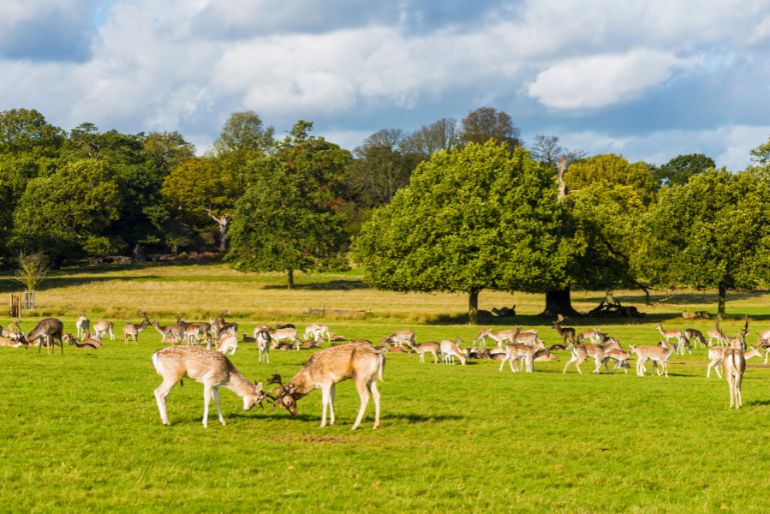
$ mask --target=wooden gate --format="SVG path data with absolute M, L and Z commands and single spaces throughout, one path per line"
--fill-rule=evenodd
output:
M 10 299 L 9 313 L 9 317 L 13 319 L 21 319 L 21 311 L 22 307 L 21 302 L 21 295 L 17 294 L 11 294 Z

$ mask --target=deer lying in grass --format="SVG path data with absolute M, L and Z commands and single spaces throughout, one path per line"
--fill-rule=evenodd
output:
M 729 387 L 730 401 L 729 408 L 734 408 L 739 409 L 742 405 L 742 381 L 746 366 L 745 356 L 742 350 L 730 348 L 725 350 L 724 356 L 722 362 L 723 371 Z
M 460 348 L 462 341 L 459 337 L 455 341 L 443 340 L 439 343 L 439 348 L 442 355 L 443 361 L 446 364 L 454 364 L 454 357 L 458 358 L 462 365 L 466 364 L 467 355 L 466 351 Z
M 381 339 L 380 343 L 386 346 L 400 345 L 404 345 L 414 351 L 415 348 L 416 336 L 415 332 L 411 330 L 403 330 L 394 333 Z
M 651 374 L 655 373 L 657 364 L 662 368 L 663 372 L 659 369 L 657 371 L 659 377 L 663 373 L 668 378 L 667 367 L 668 361 L 675 351 L 675 347 L 668 347 L 664 343 L 654 346 L 650 345 L 630 346 L 629 351 L 637 355 L 636 371 L 638 376 L 644 376 L 646 372 L 645 364 L 648 359 L 653 362 Z
M 420 362 L 424 364 L 425 354 L 428 353 L 432 354 L 434 364 L 438 362 L 438 354 L 440 350 L 440 345 L 435 342 L 426 342 L 415 345 L 415 351 L 419 356 Z
M 376 349 L 365 343 L 350 343 L 324 349 L 314 353 L 305 365 L 287 384 L 283 385 L 279 375 L 274 375 L 270 382 L 278 383 L 282 387 L 274 401 L 274 405 L 287 409 L 292 416 L 297 416 L 297 401 L 316 388 L 320 388 L 322 393 L 322 409 L 321 428 L 327 425 L 327 409 L 329 410 L 330 425 L 335 423 L 334 400 L 336 384 L 350 378 L 354 380 L 361 401 L 359 412 L 351 430 L 357 429 L 363 418 L 369 399 L 368 387 L 374 400 L 375 408 L 375 419 L 373 428 L 378 428 L 380 421 L 380 396 L 376 383 L 378 378 L 382 381 L 385 362 L 384 349 Z
M 0 339 L 0 347 L 16 348 L 21 347 L 28 349 L 28 346 L 23 343 L 17 338 L 12 338 L 1 336 Z
M 254 337 L 257 338 L 257 332 L 260 330 L 264 330 L 268 332 L 270 336 L 270 341 L 271 349 L 278 350 L 276 349 L 281 349 L 281 343 L 285 342 L 289 342 L 294 349 L 299 350 L 300 348 L 300 344 L 297 335 L 297 330 L 293 327 L 289 327 L 272 329 L 266 325 L 258 325 L 254 330 Z
M 202 422 L 204 428 L 207 428 L 210 398 L 214 398 L 220 424 L 225 425 L 220 406 L 218 387 L 225 387 L 243 398 L 243 407 L 246 412 L 265 398 L 261 383 L 252 383 L 239 373 L 230 361 L 221 353 L 203 348 L 202 347 L 172 347 L 159 350 L 152 354 L 152 363 L 157 373 L 163 377 L 163 381 L 154 392 L 163 425 L 170 425 L 166 408 L 166 399 L 172 388 L 186 376 L 204 385 L 204 414 Z
M 708 356 L 710 361 L 707 367 L 707 378 L 710 378 L 710 373 L 713 368 L 716 372 L 718 377 L 722 379 L 723 377 L 720 372 L 720 368 L 719 364 L 722 362 L 725 353 L 728 349 L 721 347 L 711 347 L 708 352 Z M 749 351 L 744 354 L 744 360 L 754 357 L 761 357 L 761 352 L 756 346 L 751 346 Z
M 75 347 L 85 349 L 97 349 L 98 347 L 91 342 L 87 340 L 89 333 L 85 331 L 86 340 L 82 343 L 80 343 L 77 337 L 70 334 L 63 334 L 63 342 Z M 98 345 L 101 346 L 101 343 Z

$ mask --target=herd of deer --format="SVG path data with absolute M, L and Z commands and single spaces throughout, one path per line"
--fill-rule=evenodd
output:
M 153 352 L 151 363 L 164 380 L 154 391 L 162 423 L 168 425 L 166 399 L 171 389 L 186 376 L 204 384 L 204 408 L 203 427 L 207 426 L 210 399 L 214 399 L 220 423 L 225 424 L 220 407 L 218 388 L 225 387 L 243 398 L 244 409 L 248 410 L 267 399 L 276 407 L 284 408 L 294 417 L 297 413 L 297 401 L 317 387 L 322 391 L 322 426 L 335 423 L 334 402 L 336 384 L 350 378 L 354 380 L 361 402 L 353 430 L 360 425 L 371 394 L 375 405 L 374 429 L 379 426 L 380 398 L 376 382 L 382 380 L 386 351 L 412 351 L 418 354 L 422 363 L 427 352 L 437 364 L 440 353 L 444 363 L 451 364 L 457 359 L 464 365 L 469 358 L 501 360 L 500 372 L 508 362 L 511 372 L 519 372 L 522 360 L 525 372 L 533 372 L 534 361 L 559 360 L 552 352 L 556 350 L 570 350 L 571 357 L 562 369 L 564 374 L 572 363 L 581 374 L 580 366 L 586 359 L 593 359 L 597 374 L 613 360 L 613 370 L 630 368 L 628 360 L 636 354 L 636 373 L 641 376 L 646 374 L 646 362 L 652 362 L 651 374 L 668 375 L 667 363 L 674 353 L 692 351 L 693 344 L 708 347 L 707 378 L 714 368 L 721 379 L 720 363 L 730 389 L 730 407 L 741 408 L 741 386 L 747 358 L 764 355 L 766 363 L 770 352 L 770 330 L 759 333 L 759 344 L 747 351 L 748 318 L 736 338 L 728 339 L 719 327 L 718 318 L 714 330 L 708 330 L 708 340 L 698 329 L 664 330 L 661 324 L 656 326 L 663 339 L 656 345 L 632 345 L 625 351 L 617 339 L 596 329 L 578 332 L 574 328 L 562 326 L 561 316 L 552 324 L 564 343 L 545 347 L 536 330 L 513 329 L 497 331 L 482 329 L 473 341 L 478 347 L 462 348 L 462 339 L 416 343 L 416 334 L 410 330 L 400 331 L 383 338 L 377 348 L 369 340 L 353 340 L 343 344 L 332 343 L 345 338 L 332 335 L 326 325 L 312 324 L 305 327 L 304 342 L 299 340 L 297 330 L 292 324 L 273 328 L 263 325 L 256 326 L 251 337 L 243 334 L 243 342 L 254 342 L 259 352 L 259 362 L 269 363 L 269 349 L 318 348 L 323 340 L 333 345 L 314 353 L 301 370 L 286 385 L 277 373 L 267 383 L 275 386 L 266 392 L 262 384 L 251 382 L 241 375 L 226 356 L 238 349 L 237 324 L 226 322 L 221 316 L 208 322 L 187 322 L 178 317 L 176 325 L 162 326 L 144 314 L 141 322 L 124 324 L 124 342 L 138 343 L 139 334 L 151 325 L 160 333 L 164 343 L 171 342 L 174 346 Z M 1 329 L 0 346 L 46 346 L 50 354 L 57 343 L 63 349 L 63 342 L 83 348 L 99 348 L 105 336 L 115 339 L 113 322 L 104 321 L 92 324 L 84 314 L 76 320 L 77 335 L 63 334 L 63 323 L 55 318 L 42 319 L 28 334 L 23 334 L 17 324 Z M 497 344 L 487 349 L 487 340 Z M 195 343 L 206 343 L 205 349 Z M 188 343 L 179 347 L 174 343 Z

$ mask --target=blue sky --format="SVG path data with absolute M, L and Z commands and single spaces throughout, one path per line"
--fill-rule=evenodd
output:
M 299 118 L 314 121 L 316 133 L 351 149 L 380 128 L 399 128 L 409 131 L 444 117 L 461 118 L 476 107 L 491 106 L 510 113 L 528 143 L 539 133 L 559 136 L 563 145 L 593 154 L 612 152 L 660 164 L 681 153 L 703 152 L 734 171 L 747 166 L 750 149 L 769 140 L 770 124 L 770 0 L 646 0 L 538 0 L 510 2 L 487 0 L 401 1 L 318 0 L 2 0 L 0 12 L 0 110 L 17 107 L 36 108 L 52 123 L 68 130 L 86 121 L 125 132 L 177 130 L 202 150 L 212 143 L 230 112 L 253 109 L 280 134 Z

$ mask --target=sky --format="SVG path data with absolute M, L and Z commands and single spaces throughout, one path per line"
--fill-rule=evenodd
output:
M 314 122 L 314 133 L 351 150 L 376 130 L 397 128 L 409 132 L 442 118 L 460 119 L 477 107 L 488 106 L 509 113 L 527 145 L 538 134 L 558 136 L 562 145 L 592 155 L 611 152 L 660 165 L 679 154 L 704 153 L 729 170 L 742 170 L 749 162 L 749 151 L 770 138 L 770 0 L 524 0 L 507 2 L 492 0 L 322 0 L 1 0 L 0 5 L 0 109 L 35 108 L 51 123 L 68 130 L 84 122 L 123 132 L 179 131 L 202 152 L 212 143 L 230 113 L 251 109 L 280 135 L 300 119 Z

